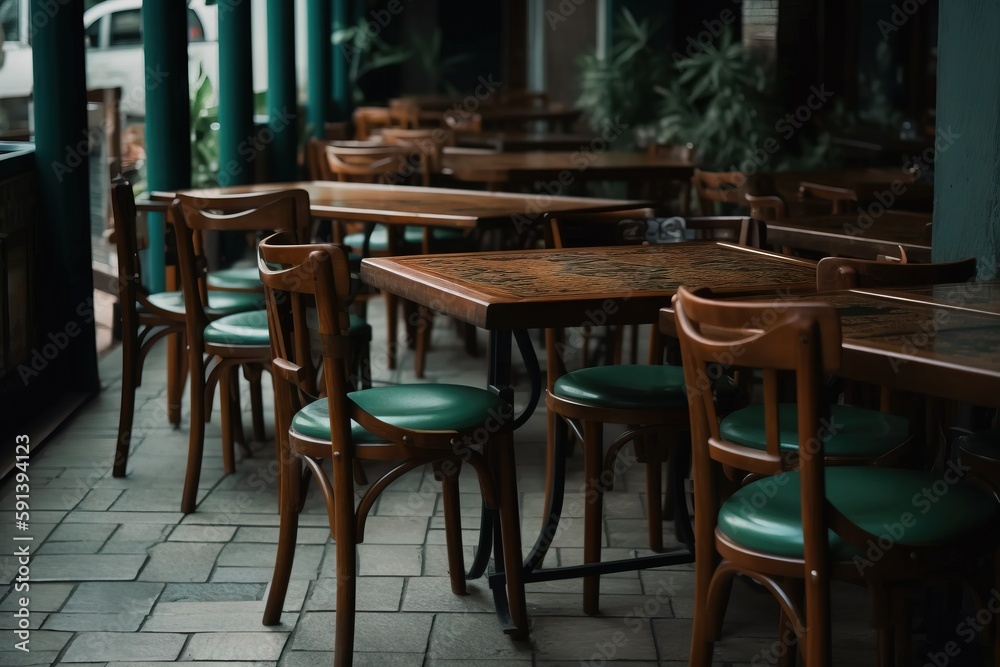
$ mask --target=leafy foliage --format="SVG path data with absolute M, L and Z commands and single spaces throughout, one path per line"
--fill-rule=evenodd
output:
M 333 44 L 341 49 L 349 65 L 349 78 L 351 85 L 352 99 L 355 104 L 362 104 L 366 99 L 359 82 L 363 77 L 371 72 L 400 64 L 412 58 L 414 54 L 412 47 L 405 45 L 392 45 L 366 28 L 366 21 L 363 17 L 356 25 L 335 30 L 332 37 Z
M 192 169 L 191 174 L 192 188 L 212 187 L 218 185 L 219 156 L 220 152 L 218 126 L 218 107 L 216 101 L 214 87 L 204 71 L 200 68 L 198 79 L 191 89 L 190 109 L 191 127 L 191 147 Z
M 660 26 L 646 19 L 638 22 L 628 9 L 623 9 L 616 27 L 611 52 L 604 59 L 594 52 L 583 55 L 578 61 L 581 73 L 581 94 L 576 105 L 585 111 L 593 130 L 600 131 L 615 123 L 625 124 L 635 132 L 652 125 L 658 120 L 656 87 L 665 81 L 670 60 L 651 46 L 650 41 Z M 622 143 L 634 141 L 634 137 L 624 135 L 618 139 L 618 147 L 629 148 Z

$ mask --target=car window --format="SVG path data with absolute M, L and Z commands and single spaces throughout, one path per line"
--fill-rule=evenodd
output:
M 111 25 L 109 42 L 109 46 L 136 45 L 142 43 L 142 32 L 140 10 L 130 10 L 122 11 L 111 14 Z
M 195 11 L 191 9 L 187 9 L 188 42 L 204 42 L 206 38 L 203 26 Z
M 4 41 L 19 42 L 19 0 L 0 0 L 0 27 Z
M 100 43 L 100 28 L 104 23 L 104 17 L 101 17 L 93 22 L 90 26 L 86 28 L 85 32 L 86 46 L 92 48 L 102 46 Z

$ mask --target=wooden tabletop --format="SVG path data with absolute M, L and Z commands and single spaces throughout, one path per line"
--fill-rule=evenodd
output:
M 687 243 L 650 246 L 623 246 L 571 249 L 457 254 L 364 259 L 361 276 L 364 282 L 486 329 L 511 329 L 649 322 L 655 321 L 657 309 L 667 304 L 680 285 L 709 286 L 731 293 L 803 292 L 815 289 L 815 263 L 727 244 Z
M 1000 281 L 984 281 L 980 282 L 951 283 L 909 288 L 897 288 L 874 290 L 855 290 L 856 292 L 894 300 L 927 303 L 986 314 L 1000 315 Z
M 458 132 L 455 136 L 456 146 L 465 147 L 494 148 L 498 150 L 509 152 L 542 151 L 568 151 L 586 149 L 594 139 L 591 135 L 554 132 Z
M 292 189 L 305 189 L 309 194 L 312 214 L 316 217 L 381 223 L 467 228 L 490 224 L 516 224 L 539 220 L 542 213 L 559 212 L 588 212 L 630 209 L 649 205 L 640 201 L 569 197 L 555 197 L 526 194 L 402 186 L 345 183 L 328 181 L 272 183 L 181 191 L 188 194 L 215 196 Z M 151 200 L 170 201 L 174 195 L 166 192 L 153 192 Z
M 956 297 L 960 286 L 945 286 L 939 293 L 943 299 L 937 302 L 932 296 L 938 287 L 915 290 L 920 298 L 904 299 L 900 290 L 877 290 L 821 293 L 807 296 L 791 295 L 790 300 L 822 301 L 836 307 L 842 323 L 842 365 L 838 374 L 851 379 L 1000 409 L 1000 314 L 971 310 L 951 303 Z M 992 283 L 980 291 L 971 283 L 964 286 L 981 301 L 997 306 L 996 298 L 1000 283 Z M 660 319 L 661 329 L 669 334 L 674 327 L 672 310 L 663 309 Z
M 879 216 L 873 217 L 855 214 L 801 217 L 766 223 L 769 244 L 863 259 L 876 259 L 879 254 L 899 256 L 898 246 L 902 245 L 911 261 L 931 262 L 931 247 L 929 229 L 930 215 L 888 211 Z
M 651 156 L 645 153 L 631 152 L 619 152 L 565 151 L 561 152 L 543 152 L 503 153 L 492 155 L 443 155 L 443 167 L 459 180 L 495 183 L 505 183 L 513 181 L 556 180 L 566 185 L 580 178 L 613 179 L 648 177 L 674 179 L 688 179 L 693 173 L 695 165 L 691 162 L 666 156 Z

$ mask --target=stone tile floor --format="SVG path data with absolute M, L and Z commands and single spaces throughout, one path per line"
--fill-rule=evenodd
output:
M 101 359 L 102 392 L 30 459 L 30 526 L 27 532 L 14 530 L 14 480 L 0 486 L 2 577 L 0 665 L 137 665 L 170 662 L 199 665 L 312 667 L 331 664 L 335 607 L 334 553 L 321 500 L 314 487 L 302 518 L 293 577 L 280 627 L 264 627 L 260 622 L 277 540 L 275 465 L 271 443 L 252 443 L 253 456 L 240 461 L 237 474 L 222 476 L 217 412 L 208 432 L 198 511 L 185 517 L 178 510 L 187 442 L 187 429 L 174 430 L 165 422 L 163 356 L 162 348 L 148 362 L 139 394 L 135 442 L 126 479 L 110 477 L 120 398 L 120 357 L 117 350 Z M 355 664 L 384 667 L 450 665 L 686 665 L 694 599 L 692 567 L 686 566 L 604 576 L 600 617 L 582 614 L 580 580 L 529 585 L 530 641 L 513 642 L 499 630 L 485 582 L 471 581 L 466 597 L 450 593 L 438 488 L 426 470 L 406 474 L 378 501 L 361 547 Z M 777 607 L 770 597 L 738 581 L 733 593 L 722 640 L 715 651 L 719 665 L 772 664 L 777 650 Z M 646 553 L 642 466 L 631 466 L 606 499 L 605 552 L 610 558 Z M 544 412 L 541 408 L 517 437 L 523 532 L 527 546 L 540 524 L 543 488 Z M 836 665 L 875 664 L 874 644 L 863 590 L 836 589 Z M 445 318 L 437 318 L 427 380 L 482 385 L 485 375 L 484 359 L 467 357 Z M 553 563 L 570 564 L 582 560 L 580 511 L 568 511 L 551 557 Z M 474 478 L 462 476 L 466 545 L 474 542 L 480 504 Z M 18 564 L 11 554 L 14 535 L 31 537 L 30 590 L 15 591 Z M 412 381 L 412 357 L 407 352 L 398 371 L 384 369 L 383 342 L 376 340 L 372 362 L 378 382 Z M 30 654 L 15 648 L 20 597 L 29 597 Z M 582 508 L 580 460 L 570 462 L 568 508 Z M 376 332 L 381 331 L 381 303 L 369 306 Z

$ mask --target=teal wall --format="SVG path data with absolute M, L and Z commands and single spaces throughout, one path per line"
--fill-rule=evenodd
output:
M 1000 39 L 1000 0 L 962 0 L 941 3 L 939 18 L 939 54 L 937 76 L 937 110 L 938 148 L 935 164 L 935 193 L 933 235 L 933 261 L 949 261 L 974 255 L 979 259 L 979 278 L 995 278 L 1000 257 Z

